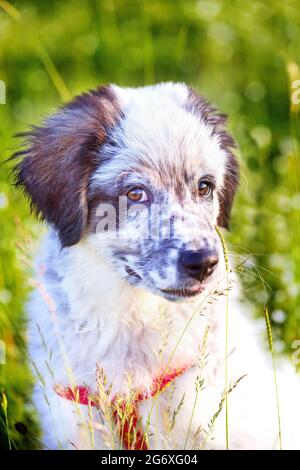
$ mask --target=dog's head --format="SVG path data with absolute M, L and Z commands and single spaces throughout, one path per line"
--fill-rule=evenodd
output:
M 70 247 L 87 239 L 97 247 L 120 275 L 134 285 L 138 285 L 173 300 L 196 295 L 202 291 L 214 277 L 220 256 L 220 245 L 215 229 L 216 225 L 227 227 L 234 195 L 238 181 L 238 165 L 231 151 L 234 141 L 224 128 L 225 117 L 220 114 L 193 90 L 183 84 L 166 83 L 142 88 L 103 87 L 76 98 L 39 127 L 26 134 L 27 148 L 21 152 L 25 157 L 15 169 L 17 183 L 29 195 L 33 209 L 57 230 L 63 247 Z

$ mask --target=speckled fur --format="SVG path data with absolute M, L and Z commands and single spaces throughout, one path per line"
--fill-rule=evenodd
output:
M 37 380 L 34 399 L 42 421 L 45 448 L 92 448 L 91 439 L 86 425 L 87 407 L 75 405 L 57 396 L 53 390 L 54 383 L 69 385 L 71 381 L 96 388 L 96 362 L 103 367 L 113 387 L 113 393 L 128 394 L 128 375 L 132 378 L 132 388 L 149 388 L 154 376 L 164 368 L 172 355 L 171 366 L 179 366 L 189 361 L 196 364 L 177 380 L 175 392 L 166 389 L 158 401 L 158 409 L 152 414 L 150 448 L 183 448 L 194 399 L 200 347 L 206 327 L 210 326 L 207 348 L 208 361 L 204 371 L 205 388 L 200 394 L 191 431 L 192 437 L 200 425 L 205 428 L 217 409 L 224 387 L 225 297 L 218 294 L 226 289 L 225 270 L 221 245 L 214 229 L 214 225 L 227 226 L 238 176 L 237 164 L 231 151 L 234 141 L 223 128 L 224 118 L 184 84 L 167 83 L 149 87 L 133 89 L 111 86 L 76 100 L 31 134 L 25 158 L 16 170 L 18 182 L 30 197 L 35 209 L 52 226 L 42 243 L 36 266 L 37 286 L 28 305 L 29 322 L 29 351 L 36 368 L 44 378 L 45 386 Z M 276 448 L 277 423 L 271 361 L 261 344 L 261 336 L 246 306 L 239 301 L 238 281 L 232 278 L 229 307 L 229 381 L 247 375 L 229 397 L 229 444 L 232 449 Z M 115 207 L 118 190 L 132 182 L 138 182 L 151 189 L 153 202 L 164 204 L 166 219 L 172 214 L 185 215 L 185 222 L 177 227 L 177 236 L 170 240 L 149 240 L 131 233 L 127 239 L 109 240 L 96 233 L 98 205 L 102 202 L 111 202 Z M 180 301 L 164 296 L 161 290 L 185 282 L 182 274 L 178 269 L 178 253 L 181 248 L 199 249 L 207 244 L 219 252 L 219 266 L 203 285 L 205 289 L 198 296 Z M 291 366 L 285 362 L 280 366 L 279 385 L 281 398 L 284 447 L 299 448 L 299 381 Z M 208 174 L 215 179 L 214 197 L 200 204 L 192 194 L 197 179 Z M 225 448 L 225 420 L 223 411 L 215 424 L 214 439 L 208 442 L 207 448 Z M 167 406 L 174 410 L 185 393 L 184 403 L 177 417 L 173 432 L 166 434 L 162 417 Z M 145 423 L 151 404 L 146 402 L 140 405 L 141 418 Z M 103 448 L 101 434 L 95 430 L 95 448 Z M 52 161 L 48 169 L 39 163 L 43 157 Z M 126 270 L 128 264 L 140 277 L 130 276 Z M 173 357 L 172 352 L 183 330 L 185 331 Z M 204 432 L 199 433 L 199 442 L 204 439 Z M 141 219 L 139 229 L 146 223 Z

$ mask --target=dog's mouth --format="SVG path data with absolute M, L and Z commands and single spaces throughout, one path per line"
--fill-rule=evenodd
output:
M 183 287 L 179 288 L 175 288 L 159 289 L 162 294 L 166 297 L 172 299 L 189 298 L 194 297 L 198 295 L 206 289 L 202 284 L 195 284 L 197 285 Z M 125 268 L 126 272 L 129 276 L 135 283 L 143 280 L 143 278 L 133 269 L 127 265 Z
M 162 293 L 163 293 L 168 296 L 175 297 L 179 298 L 192 297 L 196 296 L 203 292 L 204 288 L 202 285 L 194 285 L 196 286 L 182 288 L 176 289 L 160 289 Z

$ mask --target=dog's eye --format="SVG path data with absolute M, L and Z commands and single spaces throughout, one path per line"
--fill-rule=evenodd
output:
M 148 198 L 147 194 L 145 190 L 141 188 L 132 188 L 126 194 L 128 199 L 133 202 L 144 202 L 148 200 Z
M 198 186 L 198 193 L 200 197 L 206 197 L 210 195 L 212 191 L 212 184 L 211 182 L 202 180 L 203 181 L 199 181 Z

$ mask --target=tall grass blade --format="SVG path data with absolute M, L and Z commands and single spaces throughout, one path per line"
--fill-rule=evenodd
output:
M 264 312 L 265 316 L 266 326 L 268 341 L 269 349 L 271 353 L 272 357 L 273 369 L 274 379 L 276 398 L 277 415 L 278 423 L 278 433 L 280 448 L 281 451 L 282 449 L 282 440 L 281 421 L 280 412 L 279 397 L 277 379 L 276 367 L 275 354 L 273 346 L 273 342 L 271 325 L 268 311 L 267 307 L 265 307 Z
M 226 272 L 226 311 L 225 344 L 225 412 L 226 416 L 225 420 L 226 444 L 226 449 L 229 450 L 229 435 L 228 412 L 228 338 L 229 316 L 229 260 L 227 247 L 223 236 L 221 232 L 217 226 L 215 228 L 218 235 L 220 239 L 222 247 L 224 259 Z

